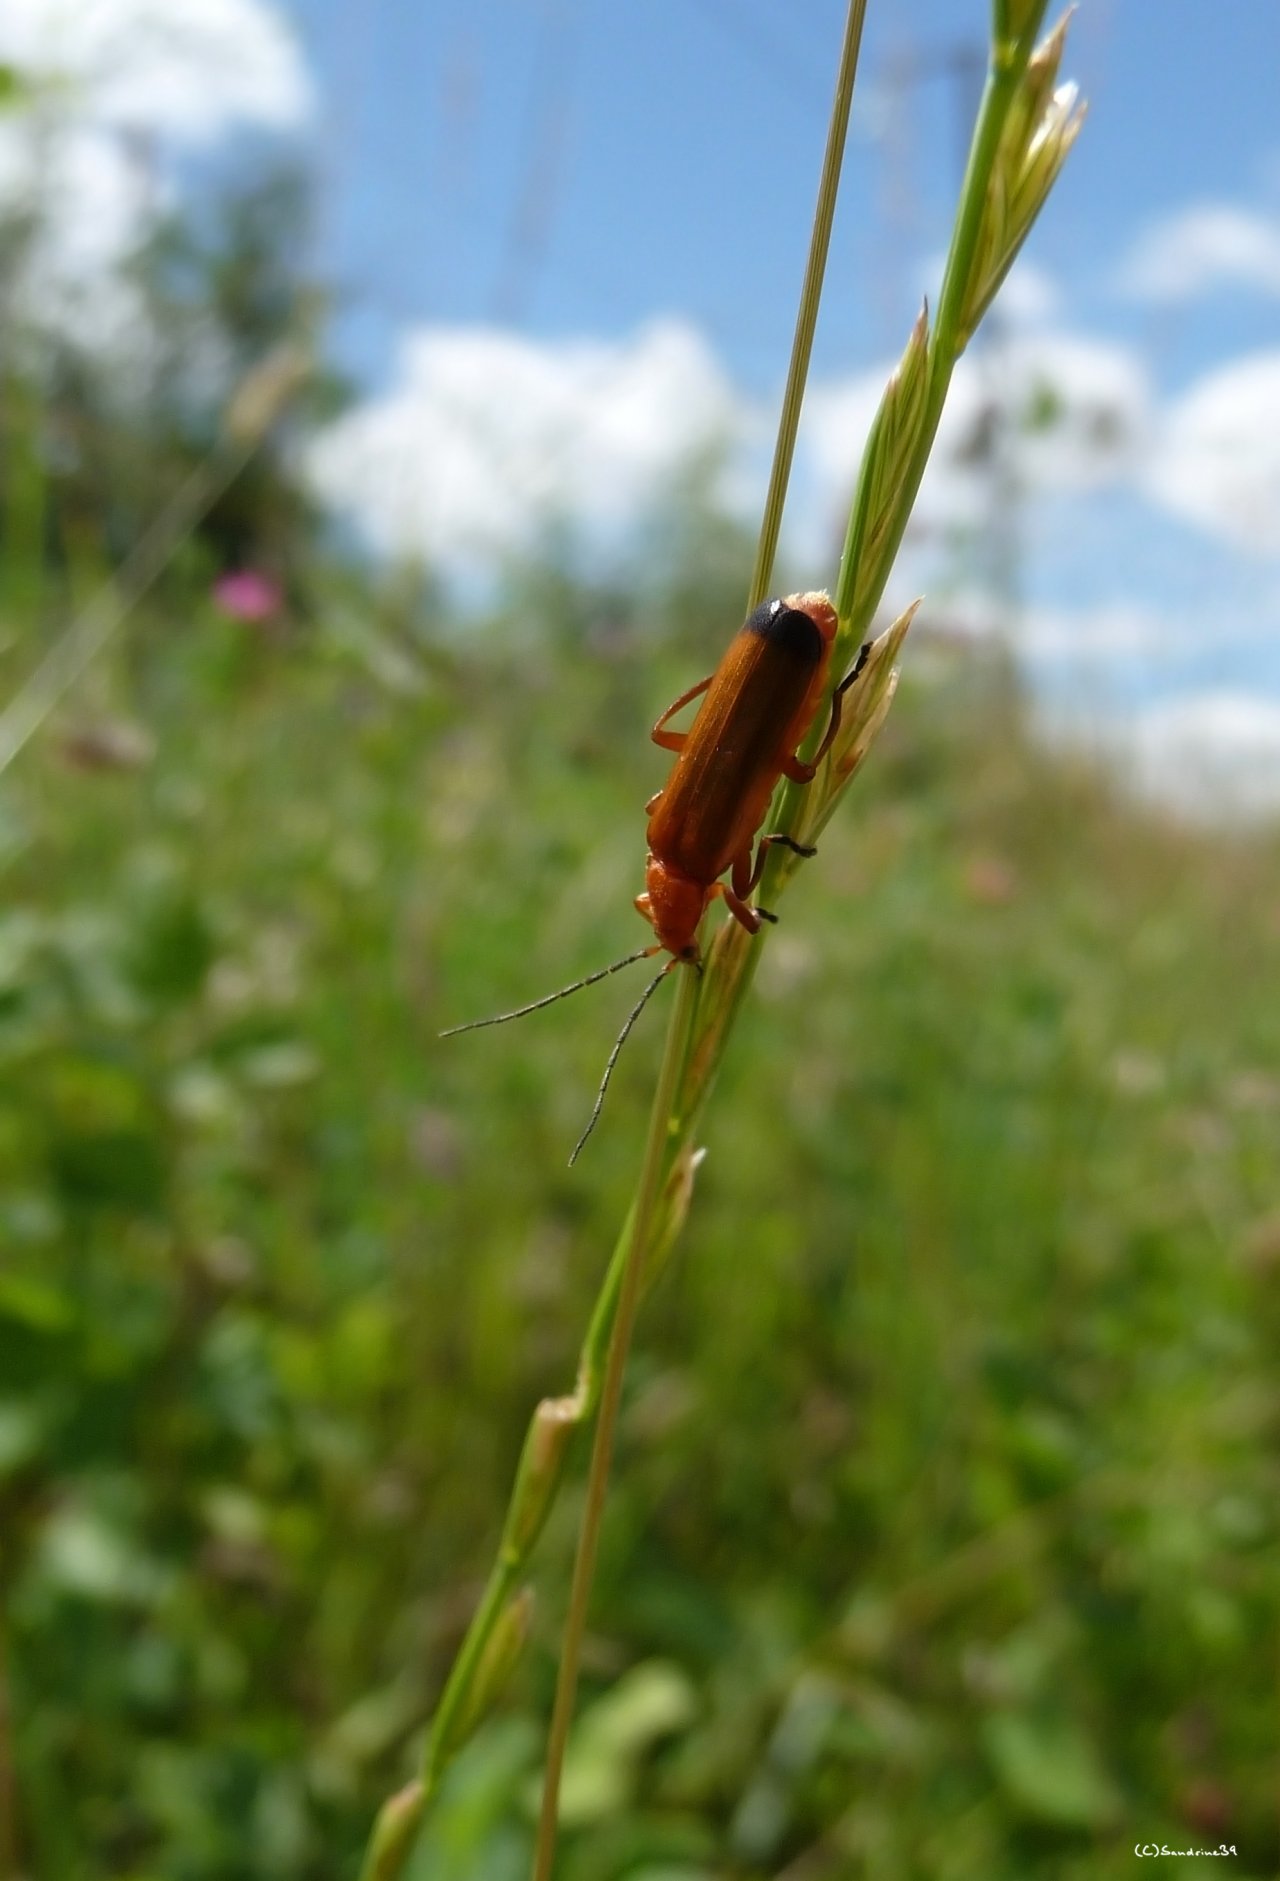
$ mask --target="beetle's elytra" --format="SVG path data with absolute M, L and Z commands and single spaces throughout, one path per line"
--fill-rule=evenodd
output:
M 838 728 L 842 696 L 854 674 L 833 695 L 831 721 L 814 761 L 806 763 L 796 754 L 813 721 L 823 693 L 838 621 L 827 594 L 813 591 L 764 602 L 747 618 L 714 673 L 684 694 L 657 720 L 652 739 L 678 755 L 667 783 L 650 803 L 646 889 L 635 905 L 653 925 L 659 946 L 682 960 L 697 960 L 696 930 L 710 900 L 722 895 L 734 917 L 753 935 L 768 914 L 749 905 L 771 843 L 790 839 L 766 836 L 753 857 L 753 843 L 780 777 L 811 781 Z M 667 731 L 667 720 L 700 694 L 706 694 L 688 733 Z M 731 870 L 728 884 L 718 879 Z

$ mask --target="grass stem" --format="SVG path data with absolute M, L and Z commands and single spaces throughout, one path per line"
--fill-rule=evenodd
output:
M 848 8 L 806 269 L 799 303 L 786 384 L 747 604 L 748 613 L 769 594 L 822 292 L 861 43 L 866 0 L 852 0 Z
M 576 1694 L 582 1644 L 601 1529 L 625 1366 L 640 1298 L 640 1283 L 658 1199 L 667 1169 L 671 1137 L 670 1122 L 684 1068 L 697 991 L 697 975 L 689 969 L 681 974 L 677 1004 L 668 1033 L 648 1130 L 641 1175 L 631 1217 L 631 1230 L 622 1272 L 621 1289 L 609 1339 L 603 1385 L 590 1462 L 583 1519 L 580 1528 L 547 1749 L 533 1872 L 534 1881 L 551 1881 L 556 1843 L 560 1781 Z

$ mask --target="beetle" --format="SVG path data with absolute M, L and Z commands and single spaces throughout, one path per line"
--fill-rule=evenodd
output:
M 511 1011 L 449 1028 L 441 1037 L 502 1023 L 536 1011 L 641 959 L 665 952 L 670 956 L 632 1009 L 611 1051 L 588 1124 L 570 1158 L 572 1165 L 595 1125 L 621 1048 L 652 993 L 675 965 L 685 963 L 702 970 L 697 930 L 710 903 L 723 897 L 732 917 L 752 936 L 777 916 L 750 903 L 772 845 L 785 846 L 804 858 L 816 852 L 781 833 L 767 834 L 752 851 L 775 788 L 783 775 L 801 784 L 811 781 L 839 731 L 843 698 L 863 669 L 869 649 L 864 645 L 852 669 L 833 691 L 828 726 L 811 761 L 797 754 L 816 716 L 824 691 L 838 624 L 836 612 L 825 592 L 811 591 L 763 602 L 748 615 L 715 671 L 682 694 L 662 714 L 650 732 L 653 742 L 677 755 L 666 784 L 648 802 L 645 888 L 634 904 L 655 931 L 653 943 L 557 991 Z M 698 697 L 703 700 L 688 731 L 669 730 L 669 720 Z
M 648 802 L 646 888 L 634 905 L 653 926 L 659 947 L 680 961 L 700 962 L 696 931 L 711 900 L 723 896 L 732 916 L 753 936 L 772 914 L 748 904 L 772 845 L 782 845 L 805 857 L 815 852 L 778 833 L 763 837 L 752 860 L 752 846 L 780 777 L 809 783 L 838 732 L 843 696 L 863 668 L 865 652 L 833 694 L 830 721 L 813 760 L 801 760 L 797 750 L 813 722 L 825 685 L 839 618 L 826 594 L 818 591 L 765 601 L 748 616 L 714 673 L 684 693 L 661 716 L 650 734 L 655 743 L 678 754 L 667 784 Z M 700 695 L 705 696 L 689 731 L 667 730 L 669 719 Z

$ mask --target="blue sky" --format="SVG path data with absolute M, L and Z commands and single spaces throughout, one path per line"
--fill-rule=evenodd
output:
M 325 105 L 315 135 L 330 190 L 323 240 L 324 268 L 349 284 L 353 304 L 340 329 L 344 353 L 375 380 L 387 377 L 397 333 L 407 322 L 502 322 L 544 337 L 617 334 L 674 309 L 694 321 L 747 389 L 768 393 L 786 356 L 843 15 L 839 0 L 664 0 L 628 8 L 593 0 L 434 0 L 296 0 L 292 9 Z M 1067 67 L 1091 102 L 1090 122 L 1028 251 L 1090 323 L 1140 343 L 1162 381 L 1175 388 L 1215 358 L 1275 339 L 1277 307 L 1254 296 L 1156 311 L 1119 300 L 1113 281 L 1142 228 L 1201 199 L 1280 212 L 1280 12 L 1265 0 L 1206 7 L 1198 0 L 1161 5 L 1085 0 L 1073 22 Z M 913 312 L 923 261 L 944 246 L 973 78 L 941 69 L 950 58 L 981 54 L 987 11 L 977 0 L 918 0 L 913 6 L 872 4 L 816 370 L 870 362 L 896 347 Z
M 94 0 L 5 0 L 0 55 L 64 78 L 68 135 L 44 197 L 61 222 L 45 262 L 75 284 L 86 344 L 107 325 L 128 332 L 128 289 L 108 275 L 146 219 L 128 138 L 145 129 L 173 190 L 212 162 L 252 169 L 266 132 L 306 155 L 322 181 L 311 255 L 338 298 L 327 342 L 360 388 L 356 409 L 311 455 L 317 488 L 378 553 L 424 553 L 465 585 L 535 539 L 549 516 L 571 520 L 588 552 L 607 560 L 674 476 L 681 454 L 716 440 L 726 454 L 719 497 L 747 523 L 757 511 L 811 216 L 843 9 L 841 0 L 430 0 Z M 1091 714 L 1100 741 L 1120 733 L 1134 762 L 1182 779 L 1202 761 L 1247 774 L 1245 794 L 1280 807 L 1280 15 L 1273 0 L 1081 1 L 1062 68 L 1090 101 L 1089 119 L 1004 296 L 997 335 L 963 363 L 893 600 L 926 590 L 926 617 L 1009 635 L 1051 714 Z M 987 22 L 982 0 L 870 0 L 854 121 L 790 513 L 789 563 L 806 586 L 833 578 L 833 551 L 864 430 L 924 291 L 935 292 Z M 974 430 L 994 404 L 1015 438 L 1002 488 L 967 467 Z M 994 514 L 1013 543 L 1015 579 L 996 581 L 984 543 Z M 1029 440 L 1021 421 L 1047 386 L 1063 413 L 1051 435 Z M 0 202 L 13 191 L 16 126 L 0 124 Z

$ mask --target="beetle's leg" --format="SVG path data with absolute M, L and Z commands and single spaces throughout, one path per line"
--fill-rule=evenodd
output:
M 868 641 L 862 644 L 852 668 L 835 689 L 832 696 L 831 717 L 825 734 L 813 761 L 814 769 L 821 762 L 829 750 L 838 732 L 841 721 L 844 695 L 855 683 L 863 671 L 869 658 L 872 643 Z
M 655 724 L 651 732 L 651 740 L 662 748 L 676 752 L 683 749 L 688 736 L 687 732 L 672 732 L 663 730 L 668 721 L 686 705 L 706 691 L 715 675 L 709 675 L 684 693 L 666 709 Z
M 734 860 L 731 873 L 731 886 L 716 884 L 734 917 L 753 935 L 758 932 L 761 922 L 777 923 L 777 916 L 770 911 L 749 905 L 747 899 L 759 878 L 761 864 L 752 869 L 751 852 L 748 846 Z
M 722 893 L 731 914 L 750 935 L 758 934 L 762 922 L 776 923 L 777 917 L 768 911 L 750 905 L 736 893 L 732 886 L 722 886 Z
M 759 876 L 759 869 L 753 869 L 751 850 L 749 845 L 733 858 L 731 873 L 731 881 L 734 894 L 743 901 L 749 896 Z
M 837 734 L 841 721 L 844 694 L 851 688 L 865 667 L 871 648 L 871 642 L 865 642 L 860 649 L 854 666 L 832 693 L 830 720 L 822 741 L 813 759 L 807 762 L 794 755 L 787 758 L 782 767 L 785 776 L 799 783 L 807 783 L 812 780 L 819 765 L 829 750 Z
M 723 898 L 733 918 L 751 935 L 757 934 L 762 920 L 775 921 L 777 917 L 752 907 L 732 887 L 722 882 L 716 882 L 708 893 L 708 905 L 714 899 Z
M 762 876 L 769 848 L 775 846 L 787 848 L 800 858 L 809 859 L 817 854 L 817 846 L 801 844 L 789 836 L 781 833 L 768 834 L 761 839 L 749 889 L 753 890 Z
M 760 840 L 753 868 L 749 850 L 735 860 L 733 868 L 733 888 L 744 899 L 753 892 L 762 876 L 769 848 L 776 845 L 788 848 L 799 857 L 810 858 L 817 853 L 816 847 L 803 845 L 789 836 L 780 833 L 767 835 Z
M 782 767 L 784 775 L 792 781 L 802 784 L 810 783 L 816 773 L 817 761 L 808 762 L 793 755 L 785 759 Z

